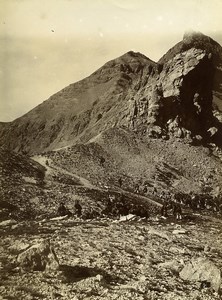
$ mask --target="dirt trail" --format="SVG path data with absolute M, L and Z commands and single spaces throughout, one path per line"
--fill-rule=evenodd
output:
M 49 175 L 53 174 L 56 171 L 70 176 L 75 178 L 75 179 L 79 180 L 82 185 L 90 189 L 94 189 L 97 188 L 93 185 L 86 179 L 80 176 L 66 170 L 54 164 L 51 160 L 46 158 L 47 157 L 39 156 L 35 156 L 31 158 L 36 161 L 45 167 L 47 171 L 46 172 L 46 176 Z M 49 163 L 49 165 L 47 165 L 46 161 L 50 162 Z
M 150 203 L 155 205 L 161 207 L 162 205 L 154 200 L 151 199 L 145 196 L 140 195 L 126 191 L 122 190 L 124 194 L 129 196 L 142 200 L 140 199 L 145 200 L 149 202 L 150 202 Z
M 95 188 L 99 189 L 97 187 L 93 185 L 86 179 L 80 176 L 66 170 L 53 164 L 52 163 L 51 168 L 56 170 L 62 173 L 70 176 L 75 178 L 75 179 L 79 180 L 81 184 L 87 188 L 92 189 L 97 189 Z
M 53 174 L 56 171 L 70 176 L 78 180 L 79 180 L 80 184 L 86 188 L 100 191 L 105 192 L 107 192 L 107 190 L 92 184 L 90 181 L 78 175 L 68 171 L 54 164 L 53 161 L 43 156 L 33 156 L 32 159 L 34 160 L 45 167 L 47 171 L 46 172 L 46 177 Z M 133 197 L 137 199 L 144 200 L 152 204 L 160 207 L 162 205 L 161 204 L 145 196 L 140 195 L 130 192 L 127 191 L 120 188 L 115 189 L 115 191 L 122 193 L 126 196 L 128 196 Z M 46 162 L 48 159 L 49 164 L 48 166 Z

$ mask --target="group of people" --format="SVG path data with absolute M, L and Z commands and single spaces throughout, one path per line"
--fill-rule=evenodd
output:
M 140 203 L 133 202 L 126 198 L 122 192 L 119 196 L 113 195 L 109 195 L 109 196 L 106 202 L 106 207 L 104 211 L 103 210 L 104 215 L 117 216 L 122 216 L 130 214 L 133 214 L 143 218 L 147 218 L 149 217 L 149 213 L 148 208 Z
M 58 215 L 61 216 L 66 216 L 66 215 L 70 217 L 71 215 L 72 217 L 72 215 L 71 211 L 67 208 L 63 202 L 62 201 L 59 205 L 57 212 Z M 76 217 L 81 217 L 82 213 L 82 207 L 79 201 L 80 200 L 76 200 L 74 204 L 74 206 L 75 214 L 78 216 Z
M 180 203 L 176 201 L 165 201 L 162 206 L 161 209 L 161 216 L 165 218 L 167 218 L 169 215 L 169 211 L 171 210 L 173 215 L 177 221 L 182 219 L 182 208 Z
M 174 194 L 167 191 L 161 192 L 158 196 L 159 200 L 161 200 L 162 204 L 160 211 L 160 213 L 163 218 L 167 218 L 172 214 L 176 220 L 182 220 L 182 206 L 195 210 L 204 209 L 212 209 L 216 211 L 222 210 L 222 203 L 221 199 L 215 199 L 209 195 L 196 195 L 192 193 L 188 194 L 179 193 Z M 106 201 L 104 210 L 100 212 L 98 210 L 96 215 L 103 215 L 117 216 L 130 214 L 134 214 L 142 217 L 149 218 L 149 207 L 143 204 L 135 202 L 131 202 L 127 200 L 123 193 L 120 193 L 119 196 L 115 195 L 110 195 Z M 64 216 L 66 215 L 71 216 L 73 215 L 63 202 L 61 202 L 58 208 L 57 212 L 59 216 Z M 82 207 L 79 201 L 80 200 L 76 200 L 74 206 L 74 214 L 78 217 L 82 217 Z M 139 194 L 139 185 L 136 185 L 134 193 Z M 118 181 L 120 188 L 123 183 L 120 177 Z M 145 188 L 145 194 L 147 191 Z
M 182 206 L 180 200 L 181 199 L 177 199 L 169 192 L 162 192 L 159 196 L 159 197 L 163 204 L 160 212 L 162 217 L 166 218 L 169 216 L 169 212 L 172 211 L 172 213 L 176 220 L 181 220 L 182 218 Z M 131 213 L 142 216 L 147 217 L 148 217 L 149 213 L 148 214 L 148 209 L 143 206 L 145 205 L 138 205 L 140 204 L 134 205 L 130 204 L 123 201 L 123 195 L 120 202 L 112 201 L 112 199 L 108 201 L 108 205 L 107 205 L 109 212 L 114 212 L 118 211 L 119 214 L 124 214 Z M 148 187 L 146 183 L 142 188 L 137 182 L 134 187 L 134 193 L 137 194 L 141 194 L 145 196 L 148 192 Z M 152 191 L 151 193 L 156 196 L 158 192 L 156 187 L 154 186 Z M 118 181 L 119 187 L 121 188 L 123 183 L 122 178 L 119 178 Z
M 194 211 L 206 210 L 210 210 L 214 212 L 217 212 L 222 211 L 222 200 L 219 196 L 217 197 L 207 194 L 195 194 L 191 192 L 192 193 L 188 194 L 178 193 L 174 195 L 170 195 L 170 193 L 169 193 L 165 195 L 160 195 L 160 197 L 163 203 L 163 205 L 161 209 L 161 215 L 164 217 L 168 217 L 168 213 L 171 209 L 176 219 L 182 219 L 182 206 L 183 206 Z
M 186 197 L 186 203 L 188 206 L 194 210 L 201 210 L 205 209 L 214 211 L 215 212 L 221 211 L 222 205 L 222 204 L 221 200 L 219 196 L 214 196 L 207 194 L 201 194 L 197 195 L 197 194 L 192 193 L 188 196 L 190 197 Z

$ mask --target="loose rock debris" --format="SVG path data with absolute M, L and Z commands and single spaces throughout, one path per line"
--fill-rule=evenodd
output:
M 195 224 L 189 221 L 181 223 L 170 223 L 158 218 L 154 220 L 130 220 L 116 223 L 111 219 L 86 220 L 66 219 L 46 219 L 41 222 L 18 222 L 16 228 L 7 225 L 1 226 L 0 231 L 2 238 L 0 242 L 0 293 L 4 299 L 111 299 L 152 299 L 156 300 L 169 299 L 175 300 L 182 299 L 220 299 L 221 287 L 220 271 L 222 266 L 221 235 L 222 228 L 220 219 L 206 217 L 198 217 Z M 206 240 L 210 248 L 209 252 L 205 250 Z M 172 234 L 174 230 L 178 230 L 177 234 Z M 184 234 L 185 230 L 190 234 Z

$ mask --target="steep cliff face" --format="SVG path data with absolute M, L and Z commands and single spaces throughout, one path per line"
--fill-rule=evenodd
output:
M 142 135 L 153 137 L 163 137 L 167 139 L 171 137 L 182 138 L 189 141 L 214 142 L 218 144 L 222 141 L 221 134 L 221 124 L 215 116 L 215 107 L 220 108 L 220 94 L 222 90 L 221 63 L 222 59 L 222 47 L 210 38 L 199 33 L 185 34 L 183 40 L 171 49 L 156 63 L 139 53 L 129 52 L 120 57 L 109 62 L 85 79 L 69 86 L 57 93 L 25 115 L 10 123 L 0 125 L 0 143 L 8 149 L 31 154 L 60 148 L 81 142 L 85 143 L 100 133 L 112 127 L 126 127 Z
M 129 105 L 130 125 L 138 130 L 142 123 L 144 132 L 148 132 L 149 136 L 163 136 L 167 137 L 174 136 L 178 138 L 187 138 L 188 140 L 196 138 L 201 139 L 210 139 L 213 135 L 215 140 L 220 130 L 220 125 L 217 119 L 213 116 L 212 101 L 212 95 L 213 81 L 215 69 L 214 69 L 212 56 L 205 51 L 200 49 L 190 48 L 192 49 L 177 54 L 164 63 L 161 72 L 154 77 L 151 82 L 136 95 L 134 101 L 131 100 Z
M 183 35 L 183 40 L 178 43 L 173 47 L 160 59 L 158 63 L 163 64 L 171 59 L 178 54 L 193 48 L 205 51 L 207 55 L 208 53 L 212 57 L 212 61 L 214 68 L 215 73 L 213 83 L 213 105 L 222 112 L 222 50 L 221 45 L 209 37 L 199 32 L 188 32 Z

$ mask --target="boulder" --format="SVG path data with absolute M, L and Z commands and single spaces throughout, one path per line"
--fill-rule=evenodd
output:
M 187 234 L 187 231 L 183 229 L 176 229 L 172 231 L 172 234 L 177 235 L 183 234 Z
M 181 269 L 183 265 L 182 262 L 175 260 L 169 260 L 171 261 L 167 261 L 162 263 L 160 263 L 156 266 L 161 269 L 168 269 L 172 271 L 173 272 L 178 274 Z
M 53 248 L 50 244 L 50 240 L 44 240 L 44 241 L 34 245 L 18 255 L 17 261 L 22 269 L 29 271 L 39 271 L 52 270 L 56 270 L 59 268 L 59 264 L 58 259 Z
M 0 226 L 10 226 L 16 224 L 16 221 L 12 219 L 8 219 L 10 220 L 7 220 L 0 222 Z
M 165 232 L 157 230 L 153 228 L 151 228 L 148 232 L 149 234 L 159 236 L 159 237 L 167 240 L 167 241 L 171 241 L 171 239 Z
M 212 262 L 206 258 L 200 258 L 194 258 L 188 263 L 187 263 L 179 274 L 182 279 L 184 280 L 200 282 L 204 283 L 205 282 L 210 283 L 210 286 L 217 292 L 219 291 L 221 283 L 221 273 L 219 269 L 215 266 L 213 262 Z

